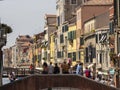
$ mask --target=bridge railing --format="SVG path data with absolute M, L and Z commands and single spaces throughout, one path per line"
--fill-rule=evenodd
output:
M 35 75 L 29 76 L 23 79 L 16 81 L 12 83 L 7 84 L 1 87 L 0 86 L 0 90 L 41 90 L 47 88 L 61 87 L 65 87 L 76 88 L 79 90 L 119 90 L 116 88 L 105 85 L 101 83 L 99 83 L 90 79 L 77 75 L 70 75 L 72 74 L 66 75 L 61 75 L 63 74 L 55 75 L 46 75 L 40 74 L 42 75 Z
M 8 68 L 3 68 L 3 77 L 8 77 L 8 74 L 11 72 L 15 72 L 16 76 L 27 76 L 31 74 L 30 71 L 30 69 L 28 68 L 14 68 L 6 67 Z M 39 74 L 43 71 L 36 69 L 34 69 L 34 73 L 37 74 Z

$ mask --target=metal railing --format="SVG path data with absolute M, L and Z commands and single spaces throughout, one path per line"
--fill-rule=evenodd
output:
M 14 72 L 16 76 L 19 76 L 17 77 L 21 76 L 20 77 L 25 76 L 27 76 L 31 74 L 30 71 L 30 69 L 28 68 L 14 68 L 6 67 L 8 68 L 3 68 L 3 75 L 1 76 L 6 77 L 8 77 L 8 75 L 10 72 Z M 41 74 L 42 71 L 37 69 L 34 69 L 33 73 L 36 74 Z

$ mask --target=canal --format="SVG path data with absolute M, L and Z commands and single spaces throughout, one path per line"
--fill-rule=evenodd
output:
M 8 78 L 3 78 L 2 81 L 3 81 L 3 85 L 8 84 L 6 83 L 10 83 L 10 82 Z

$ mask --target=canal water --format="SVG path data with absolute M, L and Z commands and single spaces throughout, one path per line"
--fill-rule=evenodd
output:
M 3 84 L 4 85 L 8 83 L 10 83 L 9 78 L 2 78 Z
M 9 78 L 2 78 L 3 85 L 10 83 L 10 82 Z M 18 80 L 22 79 L 22 77 L 17 77 L 16 80 Z

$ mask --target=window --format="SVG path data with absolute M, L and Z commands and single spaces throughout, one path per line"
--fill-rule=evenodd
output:
M 68 58 L 72 58 L 72 53 L 68 53 Z
M 68 31 L 68 26 L 66 24 L 64 27 L 65 30 L 63 31 Z
M 86 46 L 85 51 L 86 56 L 85 54 L 86 58 L 85 56 L 85 62 L 88 63 L 89 62 L 88 59 L 88 48 Z
M 81 56 L 80 51 L 78 52 L 79 58 L 80 60 Z
M 62 32 L 64 32 L 68 31 L 68 27 L 69 26 L 65 25 L 63 26 L 62 27 Z
M 80 45 L 84 45 L 84 38 L 82 37 L 80 37 Z
M 76 61 L 76 52 L 73 52 L 73 59 L 72 57 L 73 61 Z
M 64 32 L 64 26 L 62 26 L 62 32 Z
M 114 33 L 114 24 L 115 23 L 111 22 L 109 24 L 110 32 L 109 30 L 110 34 L 112 34 Z
M 96 43 L 98 43 L 98 34 L 96 34 Z
M 48 33 L 46 32 L 48 31 L 44 30 L 44 34 Z
M 77 0 L 71 0 L 71 4 L 77 4 Z
M 59 51 L 57 53 L 57 58 L 61 58 L 63 54 L 63 52 Z
M 60 16 L 57 17 L 57 23 L 59 27 L 60 25 Z
M 41 59 L 41 55 L 38 55 L 38 61 L 42 60 Z
M 64 43 L 64 39 L 63 35 L 64 34 L 60 35 L 60 43 Z
M 72 40 L 76 38 L 76 31 L 70 31 L 72 32 L 68 32 L 68 39 L 72 39 Z

